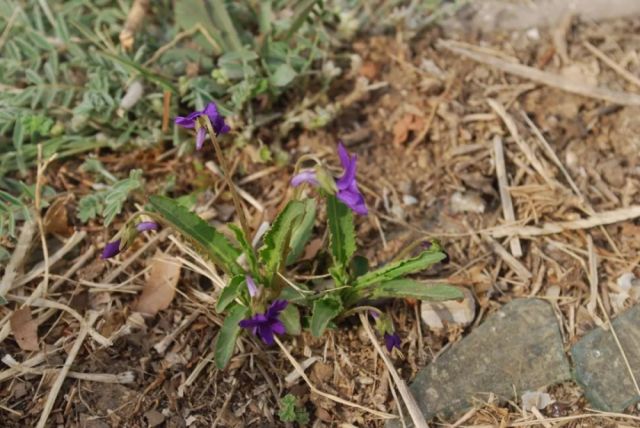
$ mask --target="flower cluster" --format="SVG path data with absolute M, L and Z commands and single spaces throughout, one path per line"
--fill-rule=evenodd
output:
M 339 201 L 341 209 L 326 209 L 329 241 L 337 237 L 344 245 L 330 245 L 332 266 L 328 269 L 334 285 L 334 289 L 318 291 L 303 285 L 299 288 L 281 275 L 286 265 L 299 259 L 312 234 L 317 203 L 316 199 L 300 197 L 301 192 L 297 191 L 275 219 L 263 240 L 263 247 L 258 250 L 252 243 L 251 230 L 241 221 L 242 228 L 229 224 L 235 235 L 235 241 L 226 237 L 214 227 L 173 200 L 162 196 L 149 196 L 149 202 L 154 211 L 149 216 L 162 219 L 189 238 L 216 237 L 206 240 L 203 252 L 208 254 L 228 277 L 229 281 L 216 305 L 216 310 L 235 316 L 226 317 L 224 329 L 231 330 L 234 334 L 221 334 L 216 341 L 216 362 L 221 369 L 231 359 L 229 340 L 236 340 L 238 331 L 245 329 L 267 345 L 274 345 L 277 336 L 301 331 L 301 318 L 311 312 L 309 320 L 303 319 L 313 335 L 320 336 L 331 322 L 347 315 L 351 311 L 369 310 L 375 321 L 375 327 L 389 353 L 401 347 L 401 338 L 395 330 L 392 319 L 377 308 L 358 306 L 372 297 L 415 297 L 418 288 L 413 280 L 392 281 L 396 278 L 420 271 L 432 264 L 448 258 L 437 242 L 424 243 L 421 254 L 412 258 L 411 269 L 395 274 L 398 270 L 389 264 L 370 271 L 365 258 L 355 254 L 354 214 L 365 216 L 369 211 L 357 181 L 357 155 L 350 153 L 340 141 L 336 150 L 342 169 L 341 174 L 336 178 L 318 160 L 315 168 L 295 172 L 290 185 L 296 187 L 306 184 L 314 187 L 330 207 Z M 196 131 L 195 144 L 197 150 L 201 150 L 208 135 L 216 141 L 217 136 L 228 133 L 230 129 L 215 103 L 211 102 L 203 109 L 175 118 L 175 125 Z M 158 223 L 151 221 L 129 221 L 102 252 L 102 259 L 114 257 L 130 245 L 140 233 L 159 229 Z M 446 291 L 454 298 L 460 298 L 450 290 L 441 290 L 439 296 Z M 284 297 L 295 291 L 302 297 Z M 224 177 L 229 179 L 229 173 L 222 164 Z M 198 233 L 192 232 L 192 224 L 198 224 Z M 224 164 L 224 157 L 218 152 L 220 163 Z M 243 209 L 237 203 L 236 210 Z M 218 144 L 215 151 L 221 152 Z

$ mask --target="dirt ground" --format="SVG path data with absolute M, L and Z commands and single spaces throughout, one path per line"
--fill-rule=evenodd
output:
M 394 353 L 394 362 L 408 383 L 418 371 L 504 303 L 521 296 L 548 297 L 558 312 L 567 349 L 600 319 L 611 317 L 634 303 L 633 296 L 620 303 L 617 280 L 625 271 L 639 274 L 640 224 L 635 218 L 601 226 L 533 235 L 526 229 L 500 236 L 500 225 L 513 223 L 504 219 L 493 150 L 497 139 L 504 148 L 508 183 L 518 227 L 566 222 L 640 204 L 640 109 L 577 95 L 507 73 L 436 46 L 438 39 L 452 37 L 481 48 L 485 54 L 557 74 L 582 83 L 635 94 L 640 88 L 594 55 L 591 45 L 635 76 L 639 75 L 639 18 L 594 23 L 568 19 L 554 28 L 503 32 L 490 35 L 475 32 L 450 35 L 435 27 L 409 41 L 397 36 L 380 36 L 358 40 L 352 47 L 362 60 L 352 75 L 335 85 L 330 98 L 340 100 L 349 94 L 358 78 L 387 83 L 348 106 L 330 126 L 318 131 L 294 131 L 280 144 L 294 159 L 309 151 L 337 166 L 334 148 L 338 138 L 361 157 L 359 175 L 372 215 L 358 222 L 358 236 L 365 255 L 380 264 L 390 259 L 408 243 L 422 236 L 441 238 L 452 262 L 426 274 L 425 278 L 441 278 L 470 289 L 478 301 L 473 324 L 435 333 L 419 323 L 418 308 L 410 302 L 397 301 L 387 307 L 402 338 L 402 352 Z M 104 337 L 113 339 L 112 346 L 101 346 L 90 335 L 83 341 L 71 366 L 74 373 L 128 374 L 113 383 L 68 376 L 56 398 L 49 420 L 50 426 L 89 427 L 284 426 L 277 416 L 279 398 L 291 392 L 309 412 L 312 426 L 384 426 L 379 417 L 329 400 L 313 393 L 300 377 L 289 383 L 285 378 L 296 371 L 277 348 L 267 348 L 247 337 L 226 371 L 218 371 L 212 363 L 211 347 L 221 322 L 212 305 L 214 289 L 210 281 L 185 264 L 176 296 L 169 308 L 146 320 L 131 309 L 156 248 L 190 261 L 190 256 L 164 232 L 150 236 L 113 262 L 101 261 L 96 252 L 117 229 L 117 225 L 106 231 L 97 223 L 81 228 L 88 234 L 51 273 L 53 283 L 76 264 L 77 269 L 48 297 L 82 314 L 90 308 L 103 311 L 94 328 Z M 388 372 L 356 320 L 347 320 L 344 327 L 318 339 L 306 334 L 284 340 L 298 362 L 315 362 L 307 372 L 315 387 L 373 409 L 394 413 L 398 411 Z M 42 352 L 23 352 L 11 337 L 2 343 L 2 350 L 21 363 L 31 358 L 33 369 L 2 367 L 0 404 L 5 426 L 35 426 L 57 373 L 72 349 L 81 326 L 69 311 L 49 307 L 34 310 L 34 316 L 43 317 L 38 330 Z M 124 176 L 132 168 L 144 168 L 149 193 L 155 192 L 169 172 L 180 171 L 175 188 L 181 192 L 208 185 L 201 202 L 208 203 L 223 183 L 191 161 L 164 155 L 163 148 L 127 154 L 101 152 L 101 159 L 112 173 Z M 234 156 L 237 182 L 264 206 L 267 220 L 286 197 L 291 168 L 254 163 L 255 150 L 247 146 Z M 590 412 L 576 384 L 567 383 L 548 390 L 557 402 L 542 411 L 542 417 L 559 418 L 563 426 L 616 426 L 621 419 L 605 416 L 577 418 Z M 534 423 L 537 416 L 523 412 L 515 401 L 479 403 L 463 425 L 518 426 Z M 77 196 L 89 191 L 91 183 L 77 171 L 78 161 L 51 164 L 46 174 L 49 185 Z M 226 220 L 231 214 L 229 196 L 224 192 L 211 207 L 214 220 Z M 519 145 L 489 102 L 503 106 L 522 139 Z M 604 309 L 588 310 L 593 274 Z M 524 115 L 540 130 L 555 156 L 543 147 Z M 313 263 L 301 265 L 292 275 L 313 275 Z M 277 139 L 276 131 L 264 130 L 258 135 L 266 144 Z M 27 283 L 15 292 L 28 297 L 39 281 Z M 523 251 L 516 264 L 510 256 L 518 240 Z M 589 254 L 597 254 L 597 272 L 590 272 Z M 213 151 L 205 150 L 193 158 L 213 159 Z M 157 344 L 170 335 L 172 340 L 159 353 Z M 51 253 L 62 245 L 59 238 L 51 238 Z M 252 207 L 254 226 L 263 219 Z

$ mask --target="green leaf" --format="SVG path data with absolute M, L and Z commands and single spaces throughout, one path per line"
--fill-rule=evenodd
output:
M 241 330 L 239 323 L 241 320 L 245 319 L 249 312 L 249 309 L 243 306 L 235 305 L 229 311 L 227 316 L 226 316 L 217 338 L 215 346 L 215 362 L 218 369 L 224 369 L 227 365 L 233 353 L 237 339 Z
M 441 261 L 446 258 L 446 253 L 434 249 L 425 251 L 413 258 L 391 263 L 381 268 L 366 274 L 356 279 L 353 284 L 356 287 L 362 287 L 382 282 L 389 281 L 402 276 L 421 271 L 436 263 Z
M 291 236 L 290 249 L 287 259 L 287 265 L 294 263 L 299 258 L 303 251 L 311 236 L 315 222 L 317 209 L 317 202 L 313 199 L 308 199 L 304 201 L 304 214 L 295 225 Z
M 289 303 L 285 309 L 285 310 L 280 313 L 279 317 L 280 321 L 284 324 L 287 333 L 291 335 L 298 335 L 301 333 L 301 329 L 300 314 L 298 309 L 294 304 Z
M 212 260 L 215 263 L 226 272 L 235 275 L 243 273 L 243 269 L 235 262 L 241 253 L 239 249 L 233 246 L 226 237 L 195 214 L 189 211 L 174 200 L 162 196 L 154 195 L 148 198 L 152 206 L 168 223 L 187 238 L 192 240 L 200 246 Z
M 270 76 L 270 82 L 273 86 L 280 87 L 285 87 L 294 80 L 297 74 L 293 68 L 288 64 L 285 63 L 278 66 L 273 75 Z
M 429 284 L 408 279 L 398 279 L 391 281 L 382 283 L 373 289 L 373 298 L 412 298 L 422 300 L 437 301 L 461 299 L 465 297 L 459 288 L 450 285 L 442 284 Z
M 264 241 L 264 245 L 260 251 L 260 259 L 265 270 L 266 284 L 270 284 L 274 276 L 280 269 L 288 251 L 290 239 L 293 227 L 298 217 L 303 215 L 304 211 L 304 205 L 298 201 L 290 201 L 287 205 L 274 221 L 269 231 L 265 234 Z
M 332 320 L 342 312 L 343 306 L 341 301 L 335 296 L 328 295 L 320 299 L 319 299 L 314 302 L 310 328 L 312 335 L 317 337 L 321 336 L 331 320 Z
M 244 275 L 235 275 L 231 280 L 223 289 L 218 298 L 216 305 L 216 312 L 221 313 L 241 294 L 242 288 L 246 281 Z
M 343 274 L 356 250 L 356 241 L 353 214 L 351 210 L 334 196 L 331 195 L 327 197 L 327 209 L 328 223 L 330 231 L 330 247 L 335 267 Z
M 259 274 L 258 263 L 255 251 L 253 247 L 245 235 L 244 231 L 239 227 L 233 223 L 229 223 L 228 227 L 232 230 L 246 257 L 248 262 L 250 271 L 253 276 L 257 278 Z

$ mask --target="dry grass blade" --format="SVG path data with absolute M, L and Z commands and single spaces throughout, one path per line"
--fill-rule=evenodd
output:
M 10 260 L 6 267 L 4 275 L 0 284 L 0 297 L 4 297 L 11 288 L 19 269 L 24 262 L 25 257 L 31 246 L 36 227 L 36 223 L 33 221 L 26 221 L 23 226 L 19 235 L 16 247 Z
M 366 313 L 359 313 L 360 320 L 366 331 L 369 338 L 384 362 L 395 383 L 398 390 L 410 415 L 415 427 L 420 428 L 429 428 L 425 418 L 403 379 L 399 376 L 391 360 L 381 347 L 376 338 L 374 333 L 371 328 Z
M 628 207 L 593 214 L 588 218 L 570 221 L 544 223 L 541 227 L 529 226 L 507 225 L 495 227 L 487 230 L 486 232 L 495 238 L 505 237 L 515 235 L 522 237 L 530 237 L 561 233 L 568 230 L 574 230 L 587 229 L 603 225 L 611 224 L 629 220 L 640 217 L 640 206 L 635 205 Z
M 625 79 L 640 89 L 640 79 L 625 69 L 603 53 L 603 52 L 587 41 L 584 41 L 583 44 L 587 49 L 599 59 L 619 74 Z
M 502 140 L 499 136 L 494 136 L 493 142 L 494 146 L 495 165 L 501 202 L 504 216 L 506 221 L 511 223 L 516 221 L 513 203 L 508 188 L 507 176 L 504 153 L 504 148 Z M 516 257 L 521 257 L 523 253 L 519 239 L 516 236 L 510 243 L 512 254 Z
M 597 326 L 602 326 L 604 323 L 596 313 L 597 301 L 599 296 L 598 285 L 597 257 L 591 235 L 587 235 L 587 239 L 589 258 L 588 264 L 589 268 L 587 273 L 589 278 L 590 290 L 589 302 L 587 304 L 587 310 Z
M 484 239 L 491 247 L 496 254 L 501 257 L 504 262 L 509 265 L 514 272 L 522 279 L 526 281 L 532 278 L 532 273 L 518 260 L 514 257 L 499 243 L 488 235 L 484 235 Z
M 330 400 L 347 406 L 356 408 L 385 419 L 396 419 L 397 416 L 389 413 L 383 412 L 373 409 L 364 406 L 325 392 L 318 389 L 315 386 L 308 377 L 301 366 L 289 352 L 278 338 L 274 337 L 276 342 L 284 354 L 313 392 Z
M 81 327 L 75 342 L 70 350 L 63 366 L 54 382 L 48 395 L 42 412 L 38 422 L 35 428 L 45 428 L 47 421 L 59 392 L 68 373 L 89 331 L 98 318 L 99 314 L 91 310 L 88 314 L 86 322 Z
M 621 105 L 636 106 L 640 106 L 640 95 L 616 91 L 605 88 L 592 86 L 575 80 L 520 64 L 509 62 L 492 55 L 467 48 L 454 41 L 448 40 L 439 40 L 438 46 L 446 49 L 481 63 L 492 66 L 502 71 L 552 87 L 565 91 L 588 97 L 602 100 Z
M 85 231 L 81 231 L 75 233 L 67 240 L 63 246 L 50 257 L 48 257 L 48 263 L 43 262 L 39 263 L 27 274 L 15 281 L 15 283 L 9 288 L 12 289 L 21 286 L 44 274 L 47 270 L 53 266 L 61 260 L 74 248 L 86 238 L 87 234 Z

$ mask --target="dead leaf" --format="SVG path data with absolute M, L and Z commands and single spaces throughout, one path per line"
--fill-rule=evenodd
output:
M 144 286 L 140 297 L 135 305 L 134 310 L 152 316 L 156 315 L 158 311 L 165 309 L 169 306 L 175 295 L 175 291 L 180 275 L 180 271 L 182 264 L 175 258 L 163 253 L 158 252 L 151 261 L 151 268 L 149 276 Z
M 68 212 L 69 201 L 74 197 L 70 194 L 63 197 L 55 199 L 48 208 L 44 217 L 44 226 L 47 233 L 57 234 L 67 238 L 72 235 L 74 231 L 69 221 Z
M 393 130 L 394 137 L 393 144 L 395 146 L 399 146 L 405 142 L 408 138 L 410 131 L 420 131 L 425 125 L 425 119 L 421 117 L 411 114 L 407 114 L 395 123 Z
M 32 317 L 30 308 L 27 307 L 19 309 L 14 312 L 10 319 L 10 327 L 16 341 L 21 349 L 27 351 L 35 351 L 39 350 L 37 329 L 37 323 Z
M 376 63 L 369 61 L 363 63 L 359 70 L 359 74 L 364 77 L 369 78 L 367 79 L 371 80 L 375 79 L 378 73 L 378 67 Z

